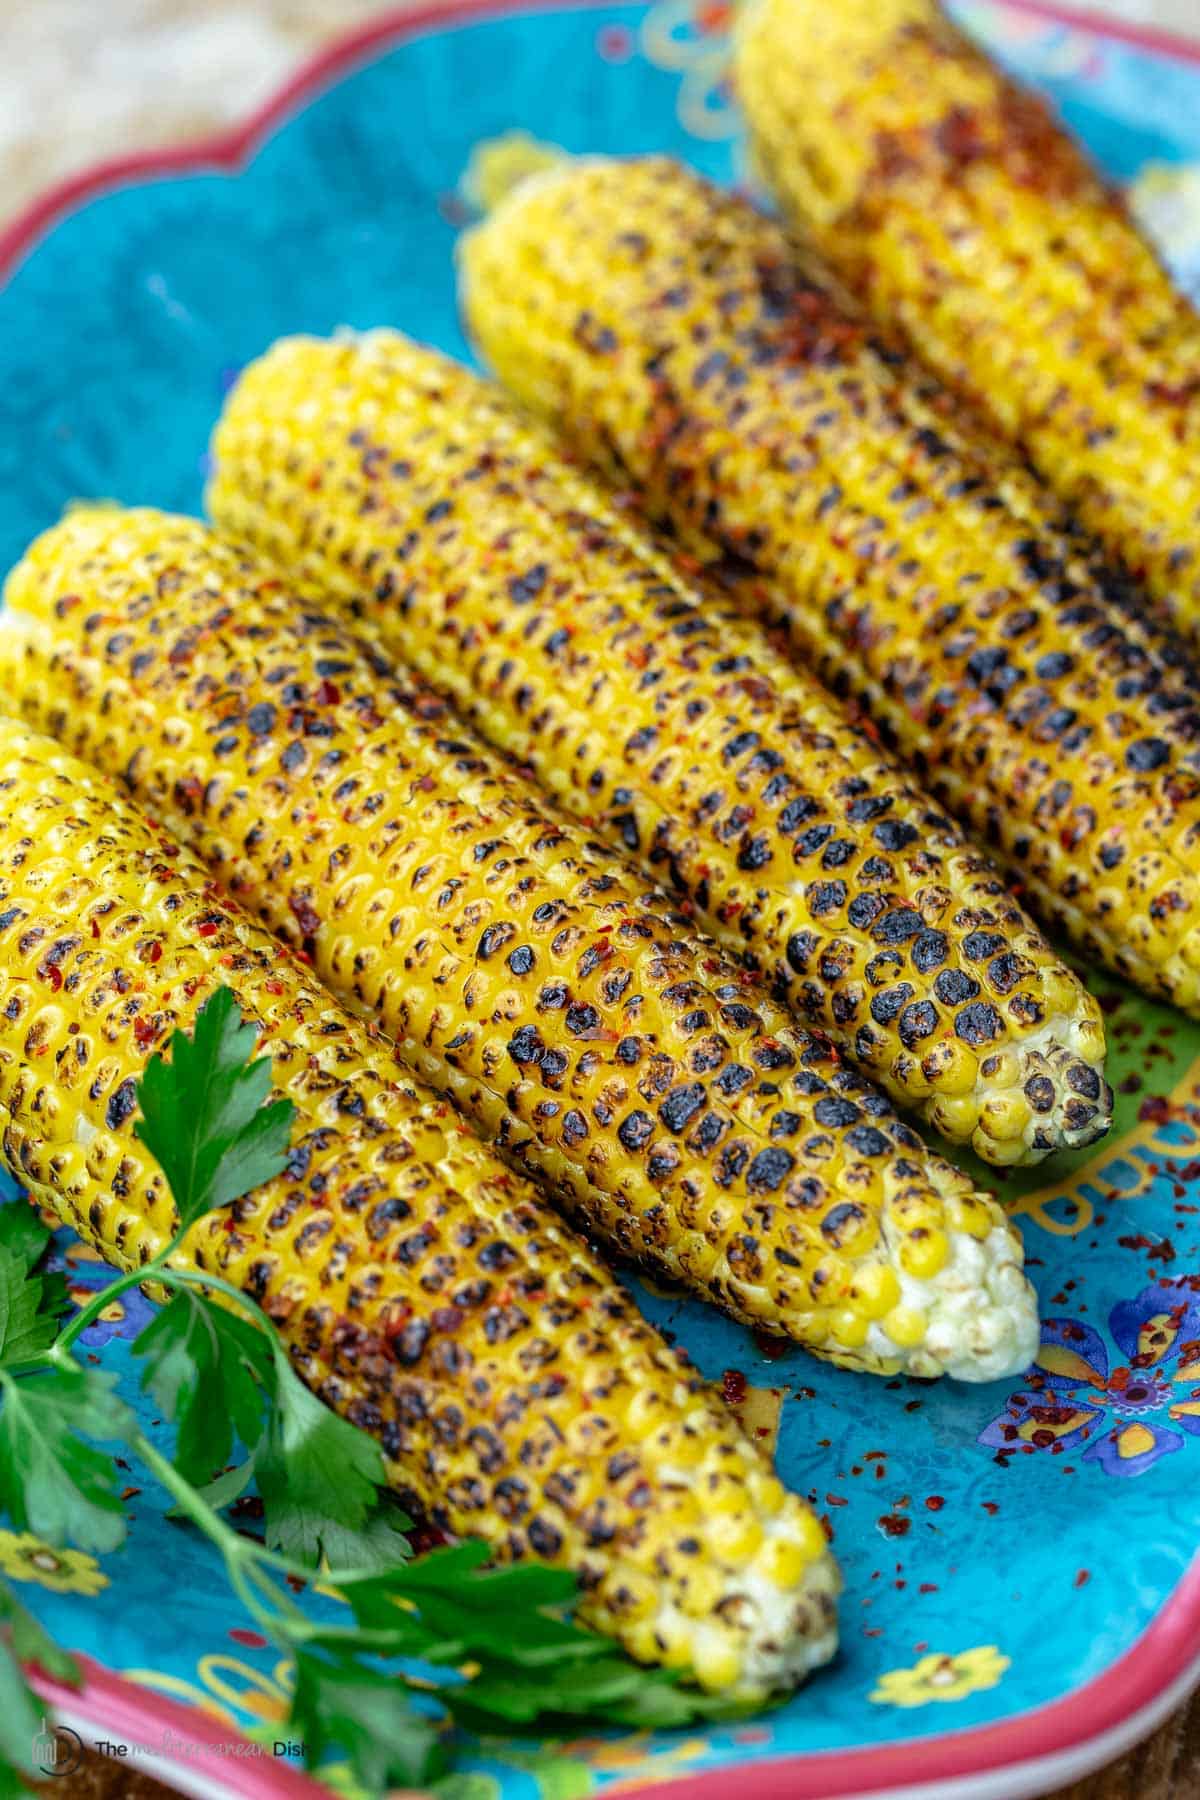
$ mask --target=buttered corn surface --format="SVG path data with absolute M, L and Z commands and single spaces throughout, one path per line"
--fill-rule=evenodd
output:
M 998 1163 L 1034 1160 L 1059 1144 L 1085 1143 L 1107 1127 L 1111 1098 L 1102 1080 L 1103 1034 L 1098 1008 L 1014 903 L 993 868 L 912 782 L 755 628 L 701 596 L 489 384 L 392 332 L 356 341 L 286 340 L 242 375 L 216 434 L 210 502 L 219 521 L 352 609 L 401 654 L 449 691 L 497 744 L 527 761 L 562 802 L 686 896 L 701 921 L 730 949 L 749 951 L 798 1014 L 829 1033 L 867 1074 L 950 1136 Z
M 8 584 L 0 658 L 17 705 L 125 783 L 150 812 L 198 850 L 230 893 L 312 958 L 315 971 L 360 1013 L 376 1014 L 415 1071 L 446 1087 L 521 1169 L 545 1177 L 591 1232 L 735 1313 L 856 1368 L 984 1378 L 1022 1370 L 1036 1349 L 1036 1310 L 1017 1235 L 998 1204 L 925 1148 L 882 1096 L 799 1030 L 749 977 L 693 934 L 657 893 L 571 821 L 559 818 L 422 683 L 388 667 L 343 621 L 298 604 L 271 569 L 190 519 L 104 507 L 75 510 L 35 544 Z
M 220 985 L 231 987 L 272 1061 L 275 1091 L 297 1108 L 285 1172 L 189 1232 L 180 1260 L 221 1273 L 259 1301 L 277 1324 L 299 1373 L 325 1402 L 380 1439 L 395 1486 L 446 1531 L 485 1537 L 502 1560 L 534 1556 L 578 1570 L 586 1584 L 586 1616 L 644 1660 L 692 1670 L 706 1686 L 758 1695 L 793 1682 L 833 1652 L 837 1576 L 818 1519 L 783 1487 L 710 1390 L 664 1344 L 601 1265 L 525 1184 L 459 1124 L 451 1106 L 399 1070 L 388 1047 L 345 1012 L 275 940 L 221 901 L 201 867 L 89 768 L 23 725 L 0 719 L 0 1103 L 4 1108 L 3 1160 L 30 1192 L 121 1268 L 137 1268 L 173 1234 L 173 1204 L 159 1168 L 134 1134 L 139 1076 Z

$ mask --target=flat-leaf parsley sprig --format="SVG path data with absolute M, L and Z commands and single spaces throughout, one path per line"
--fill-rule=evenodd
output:
M 287 1731 L 304 1742 L 311 1766 L 337 1750 L 372 1795 L 395 1783 L 426 1784 L 448 1769 L 444 1718 L 487 1732 L 573 1718 L 658 1728 L 728 1711 L 728 1705 L 682 1688 L 668 1671 L 643 1669 L 570 1617 L 578 1589 L 572 1574 L 533 1563 L 491 1570 L 487 1545 L 469 1541 L 412 1559 L 405 1518 L 387 1492 L 384 1460 L 376 1441 L 328 1409 L 302 1385 L 270 1320 L 248 1295 L 215 1274 L 175 1264 L 184 1236 L 198 1221 L 280 1173 L 286 1163 L 295 1108 L 285 1099 L 271 1100 L 271 1067 L 229 989 L 221 988 L 199 1010 L 192 1036 L 174 1032 L 169 1058 L 152 1057 L 140 1082 L 138 1134 L 164 1170 L 179 1218 L 172 1240 L 140 1268 L 116 1277 L 64 1325 L 65 1284 L 41 1267 L 50 1234 L 31 1212 L 0 1207 L 0 1511 L 47 1541 L 106 1553 L 122 1543 L 126 1529 L 114 1445 L 132 1453 L 171 1498 L 171 1516 L 194 1526 L 220 1551 L 233 1591 L 264 1634 L 294 1661 L 295 1685 Z M 171 1456 L 147 1439 L 109 1372 L 78 1362 L 73 1345 L 119 1294 L 147 1281 L 171 1296 L 133 1343 L 145 1387 L 175 1429 Z M 41 1708 L 20 1677 L 21 1660 L 57 1658 L 64 1678 L 70 1667 L 12 1598 L 0 1592 L 0 1707 L 16 1725 L 0 1734 L 0 1798 L 28 1765 L 22 1733 Z M 292 1589 L 318 1571 L 349 1605 L 346 1624 L 307 1617 Z M 254 1479 L 263 1504 L 263 1540 L 234 1527 L 222 1512 Z

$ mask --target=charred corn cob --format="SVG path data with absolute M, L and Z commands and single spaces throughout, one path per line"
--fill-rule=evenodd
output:
M 741 971 L 694 937 L 655 892 L 571 822 L 548 817 L 538 796 L 420 683 L 392 672 L 340 621 L 297 606 L 271 571 L 194 521 L 106 507 L 75 511 L 34 546 L 8 584 L 1 659 L 20 707 L 125 782 L 151 813 L 197 850 L 240 902 L 310 955 L 316 970 L 356 1010 L 376 1013 L 415 1071 L 448 1088 L 520 1167 L 547 1178 L 592 1232 L 734 1312 L 857 1368 L 987 1378 L 1026 1368 L 1036 1346 L 1036 1303 L 1020 1271 L 1021 1242 L 999 1205 L 926 1149 L 881 1096 L 800 1030 Z
M 1200 716 L 1186 686 L 1165 665 L 1169 635 L 1148 622 L 1133 633 L 1094 575 L 1039 513 L 1026 483 L 1010 498 L 1010 470 L 990 459 L 991 444 L 932 415 L 901 364 L 796 256 L 777 224 L 666 159 L 597 160 L 560 167 L 518 188 L 465 243 L 465 306 L 478 341 L 509 384 L 596 459 L 638 485 L 641 502 L 733 580 L 742 604 L 782 625 L 799 660 L 818 669 L 837 694 L 855 696 L 946 805 L 1002 853 L 1043 919 L 1057 923 L 1085 953 L 1194 1012 L 1200 1008 Z
M 934 0 L 752 0 L 738 15 L 736 75 L 758 155 L 785 207 L 878 315 L 899 325 L 921 357 L 1017 443 L 1102 542 L 1150 587 L 1194 633 L 1200 623 L 1200 317 L 1173 284 L 1122 204 L 1037 97 L 1016 87 L 949 21 Z
M 0 1087 L 4 1160 L 31 1192 L 123 1268 L 137 1267 L 171 1235 L 173 1206 L 159 1169 L 133 1133 L 137 1080 L 148 1061 L 222 983 L 231 987 L 273 1061 L 275 1088 L 298 1109 L 287 1171 L 188 1234 L 185 1259 L 226 1276 L 257 1298 L 280 1327 L 301 1376 L 329 1404 L 380 1438 L 395 1484 L 447 1531 L 485 1537 L 505 1560 L 534 1555 L 581 1571 L 591 1620 L 644 1660 L 691 1668 L 705 1685 L 756 1693 L 793 1682 L 832 1653 L 837 1579 L 819 1521 L 782 1486 L 709 1390 L 664 1344 L 594 1257 L 491 1152 L 461 1129 L 449 1104 L 402 1077 L 384 1044 L 342 1010 L 270 936 L 219 902 L 200 867 L 79 761 L 17 723 L 0 720 Z
M 1098 1009 L 1009 898 L 992 867 L 824 694 L 728 607 L 701 611 L 694 591 L 487 383 L 393 333 L 353 342 L 290 341 L 244 373 L 217 434 L 211 502 L 219 519 L 350 604 L 475 717 L 495 742 L 528 761 L 562 802 L 685 893 L 702 921 L 729 949 L 748 950 L 793 1004 L 896 1097 L 993 1162 L 1032 1161 L 1060 1143 L 1084 1143 L 1107 1127 L 1111 1097 L 1102 1079 L 1103 1035 Z

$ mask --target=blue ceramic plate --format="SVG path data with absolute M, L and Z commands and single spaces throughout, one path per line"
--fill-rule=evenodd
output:
M 789 1352 L 769 1355 L 745 1332 L 693 1301 L 638 1291 L 709 1375 L 742 1374 L 753 1427 L 777 1437 L 780 1472 L 830 1519 L 847 1584 L 839 1661 L 787 1706 L 751 1726 L 647 1737 L 598 1736 L 566 1744 L 466 1744 L 458 1800 L 574 1797 L 673 1780 L 681 1793 L 725 1794 L 735 1765 L 743 1795 L 1017 1796 L 1042 1792 L 1109 1758 L 1180 1698 L 1200 1672 L 1200 1576 L 1188 1573 L 1200 1528 L 1200 1029 L 1100 979 L 1113 1044 L 1118 1126 L 1098 1152 L 1007 1181 L 1047 1320 L 1044 1368 L 984 1390 L 854 1377 Z M 659 0 L 655 5 L 409 15 L 336 50 L 253 125 L 220 142 L 96 174 L 47 200 L 0 245 L 11 275 L 0 299 L 0 563 L 7 565 L 73 496 L 98 495 L 189 510 L 199 507 L 207 438 L 233 372 L 281 333 L 388 324 L 465 355 L 454 303 L 452 248 L 462 212 L 456 188 L 475 142 L 516 125 L 573 150 L 676 152 L 722 180 L 739 173 L 740 148 L 726 90 L 722 0 Z M 90 1654 L 95 1675 L 74 1714 L 147 1743 L 186 1705 L 197 1742 L 249 1729 L 271 1742 L 286 1707 L 286 1673 L 239 1613 L 204 1548 L 162 1521 L 133 1472 L 129 1545 L 99 1562 L 0 1531 L 0 1565 L 58 1637 Z M 1031 9 L 974 4 L 957 9 L 1008 64 L 1050 93 L 1159 236 L 1185 284 L 1200 286 L 1200 58 L 1066 24 Z M 188 1792 L 302 1793 L 269 1757 L 235 1774 L 215 1756 L 191 1766 Z M 98 1327 L 105 1358 L 124 1368 L 138 1302 Z M 1154 1363 L 1139 1354 L 1145 1322 L 1165 1315 L 1169 1349 Z M 99 1273 L 80 1245 L 61 1248 L 83 1287 Z

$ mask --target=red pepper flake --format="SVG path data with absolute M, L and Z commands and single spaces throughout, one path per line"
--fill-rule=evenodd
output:
M 134 1486 L 127 1486 L 120 1492 L 120 1500 L 125 1503 L 132 1498 L 138 1496 L 142 1491 L 140 1487 Z
M 981 1503 L 983 1509 L 991 1516 L 997 1516 L 999 1509 L 998 1503 L 986 1501 Z
M 922 1594 L 934 1593 L 938 1591 L 938 1585 L 928 1582 L 924 1582 L 919 1585 L 918 1592 Z
M 849 1501 L 844 1497 L 838 1496 L 832 1493 L 827 1493 L 825 1497 L 828 1505 L 835 1507 L 841 1507 L 847 1505 Z
M 895 1539 L 907 1535 L 911 1528 L 911 1519 L 898 1513 L 892 1513 L 881 1516 L 877 1522 L 878 1527 L 887 1537 Z
M 722 1376 L 722 1391 L 724 1400 L 731 1406 L 739 1405 L 745 1398 L 747 1385 L 745 1375 L 740 1371 L 728 1368 Z
M 257 1632 L 244 1628 L 231 1628 L 228 1632 L 229 1639 L 243 1647 L 259 1649 L 267 1647 L 268 1641 L 264 1636 Z
M 1080 1589 L 1086 1585 L 1090 1579 L 1090 1571 L 1086 1569 L 1081 1569 L 1076 1573 L 1073 1584 L 1075 1589 Z
M 197 931 L 198 936 L 202 938 L 209 938 L 216 934 L 218 927 L 216 923 L 212 921 L 204 921 L 198 926 Z
M 924 1503 L 927 1509 L 936 1512 L 942 1510 L 945 1504 L 944 1498 L 939 1495 L 932 1495 L 927 1496 Z
M 869 1638 L 879 1638 L 882 1634 L 882 1627 L 870 1628 L 862 1627 L 862 1636 Z
M 134 1037 L 137 1048 L 144 1051 L 155 1039 L 158 1034 L 158 1028 L 153 1020 L 138 1017 L 134 1023 Z
M 1141 1102 L 1137 1115 L 1139 1121 L 1145 1123 L 1166 1124 L 1170 1118 L 1170 1107 L 1167 1098 L 1160 1096 L 1150 1096 Z
M 340 689 L 335 683 L 327 679 L 322 679 L 318 684 L 314 692 L 314 702 L 319 705 L 336 705 L 340 700 Z

